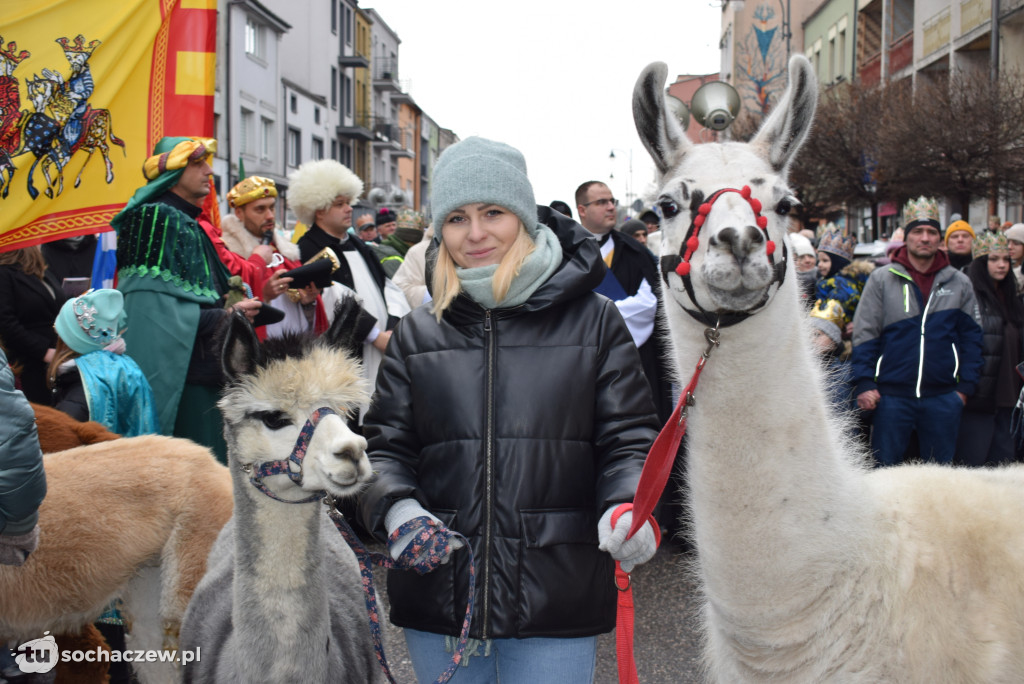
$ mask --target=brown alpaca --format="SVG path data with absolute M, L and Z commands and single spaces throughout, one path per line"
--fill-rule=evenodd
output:
M 44 454 L 62 451 L 84 445 L 117 439 L 121 436 L 110 431 L 103 425 L 95 421 L 80 422 L 60 410 L 35 403 L 30 403 L 35 414 L 37 431 L 41 449 Z
M 48 492 L 39 512 L 40 546 L 22 567 L 0 566 L 0 635 L 24 641 L 42 636 L 46 629 L 55 634 L 76 633 L 99 616 L 112 598 L 122 597 L 129 626 L 128 646 L 134 649 L 177 648 L 178 629 L 194 588 L 205 572 L 207 555 L 221 528 L 233 512 L 231 476 L 207 449 L 187 440 L 151 435 L 102 442 L 44 456 Z M 175 681 L 176 672 L 168 663 L 134 664 L 141 681 Z

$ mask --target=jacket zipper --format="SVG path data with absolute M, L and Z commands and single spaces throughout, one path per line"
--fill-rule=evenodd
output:
M 916 387 L 916 398 L 921 398 L 921 384 L 923 377 L 923 368 L 925 349 L 925 329 L 929 307 L 932 300 L 936 285 L 934 282 L 922 314 L 922 319 L 920 332 L 919 355 L 919 365 L 917 382 Z
M 495 337 L 493 329 L 491 310 L 485 310 L 484 331 L 487 338 L 487 403 L 486 426 L 486 503 L 484 543 L 483 592 L 482 639 L 486 641 L 489 622 L 489 592 L 491 568 L 491 544 L 493 517 L 493 495 L 494 391 Z

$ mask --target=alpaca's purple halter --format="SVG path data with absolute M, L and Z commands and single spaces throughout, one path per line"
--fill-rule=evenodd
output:
M 260 491 L 272 499 L 286 503 L 307 503 L 319 500 L 324 496 L 324 492 L 317 492 L 304 499 L 294 500 L 284 499 L 278 496 L 263 483 L 263 479 L 270 476 L 286 474 L 296 484 L 302 486 L 302 466 L 311 440 L 317 426 L 323 417 L 330 415 L 338 415 L 334 409 L 325 406 L 317 409 L 312 413 L 304 425 L 288 458 L 264 462 L 255 467 L 248 464 L 242 468 L 249 474 L 249 481 Z

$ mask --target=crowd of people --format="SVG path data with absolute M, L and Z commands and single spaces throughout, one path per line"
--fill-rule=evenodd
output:
M 161 139 L 144 165 L 145 182 L 111 223 L 118 237 L 117 289 L 81 290 L 87 259 L 74 260 L 82 240 L 49 253 L 35 246 L 0 254 L 0 333 L 7 356 L 0 369 L 0 396 L 20 420 L 4 425 L 0 438 L 20 442 L 0 471 L 0 563 L 22 564 L 38 543 L 35 510 L 46 488 L 40 460 L 7 362 L 18 371 L 23 397 L 128 436 L 155 432 L 193 439 L 227 462 L 217 401 L 223 382 L 216 331 L 232 310 L 245 313 L 263 339 L 291 333 L 322 334 L 330 324 L 336 303 L 350 294 L 363 306 L 361 362 L 375 394 L 350 420 L 365 437 L 377 477 L 350 512 L 396 559 L 420 531 L 408 524 L 426 520 L 457 530 L 472 548 L 475 568 L 456 543 L 429 574 L 390 570 L 391 621 L 403 628 L 417 676 L 428 681 L 449 661 L 472 569 L 477 577 L 477 608 L 462 681 L 537 680 L 537 667 L 571 682 L 592 679 L 597 635 L 614 628 L 616 593 L 610 581 L 615 560 L 628 570 L 653 556 L 659 531 L 680 517 L 674 500 L 627 541 L 631 512 L 612 518 L 618 506 L 632 501 L 646 453 L 674 406 L 657 260 L 662 235 L 655 210 L 625 221 L 609 186 L 596 180 L 579 184 L 572 208 L 563 201 L 537 206 L 522 154 L 507 144 L 473 137 L 445 149 L 433 171 L 429 218 L 408 207 L 374 208 L 360 204 L 364 181 L 337 160 L 307 161 L 289 175 L 287 203 L 302 226 L 293 232 L 279 225 L 279 190 L 270 178 L 244 177 L 225 194 L 229 212 L 221 218 L 212 191 L 210 160 L 216 140 L 182 137 Z M 1024 223 L 977 232 L 960 218 L 942 230 L 936 200 L 920 197 L 905 206 L 905 227 L 876 262 L 855 258 L 855 240 L 833 225 L 790 235 L 795 275 L 836 409 L 851 416 L 849 438 L 863 440 L 880 466 L 915 458 L 974 467 L 1020 460 L 1015 436 L 1024 344 Z

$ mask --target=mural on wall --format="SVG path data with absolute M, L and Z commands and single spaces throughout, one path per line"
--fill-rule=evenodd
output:
M 762 116 L 768 113 L 786 86 L 786 58 L 781 29 L 781 17 L 777 15 L 776 8 L 768 3 L 760 3 L 753 8 L 751 28 L 748 33 L 737 41 L 736 73 L 737 87 L 743 101 L 744 108 L 751 112 L 760 112 Z

